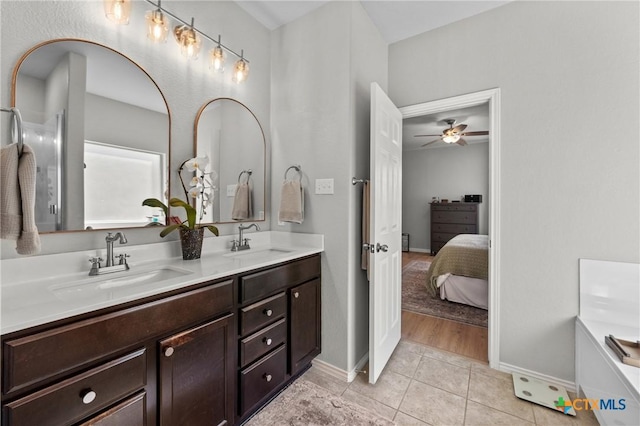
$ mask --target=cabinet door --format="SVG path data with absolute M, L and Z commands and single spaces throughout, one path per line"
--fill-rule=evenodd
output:
M 160 425 L 167 426 L 184 425 L 195 426 L 228 425 L 233 424 L 235 383 L 234 378 L 234 354 L 233 341 L 234 335 L 233 314 L 224 317 L 187 330 L 160 341 L 159 355 Z
M 294 375 L 309 363 L 314 357 L 320 353 L 321 347 L 321 310 L 320 279 L 315 279 L 299 286 L 295 287 L 290 290 L 290 305 L 289 364 L 290 374 Z

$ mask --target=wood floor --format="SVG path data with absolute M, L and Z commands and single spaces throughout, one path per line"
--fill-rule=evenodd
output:
M 482 361 L 488 362 L 488 332 L 487 328 L 469 325 L 449 320 L 407 311 L 402 311 L 402 338 L 419 343 Z M 433 257 L 426 253 L 412 252 L 403 252 L 403 267 L 413 260 L 420 259 L 431 261 Z

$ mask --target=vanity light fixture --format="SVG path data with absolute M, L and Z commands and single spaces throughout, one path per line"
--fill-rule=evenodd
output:
M 131 9 L 131 0 L 104 0 L 104 4 L 105 14 L 108 19 L 113 22 L 117 24 L 123 25 L 127 25 L 129 22 L 130 13 Z
M 210 67 L 216 72 L 224 72 L 224 60 L 225 62 L 224 52 L 221 46 L 221 37 L 219 34 L 216 48 L 215 46 L 210 52 Z
M 200 49 L 201 41 L 200 37 L 194 28 L 194 18 L 191 18 L 191 25 L 179 25 L 174 28 L 174 35 L 181 49 L 182 54 L 189 59 L 197 59 Z
M 154 42 L 161 43 L 167 42 L 166 41 L 169 30 L 167 17 L 163 13 L 160 7 L 161 3 L 160 0 L 158 0 L 158 8 L 147 12 L 145 18 L 147 25 L 147 37 Z
M 243 51 L 241 51 L 240 59 L 235 63 L 234 68 L 233 76 L 232 78 L 234 82 L 238 83 L 242 83 L 247 79 L 249 72 L 249 67 L 243 56 Z

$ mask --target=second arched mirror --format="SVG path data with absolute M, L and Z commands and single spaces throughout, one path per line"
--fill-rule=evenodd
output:
M 265 219 L 265 192 L 266 182 L 265 173 L 266 143 L 263 130 L 257 118 L 250 109 L 235 99 L 227 98 L 218 98 L 207 103 L 200 109 L 196 118 L 194 147 L 196 156 L 210 158 L 209 167 L 205 172 L 214 171 L 217 175 L 215 198 L 212 204 L 206 211 L 202 223 L 222 223 L 250 221 L 261 221 Z

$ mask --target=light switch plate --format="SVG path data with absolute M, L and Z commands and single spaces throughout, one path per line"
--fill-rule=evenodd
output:
M 315 182 L 315 193 L 318 194 L 334 194 L 334 179 L 332 178 L 329 178 L 325 179 L 316 179 Z
M 227 186 L 227 196 L 229 197 L 233 197 L 235 196 L 236 186 L 238 185 L 234 184 L 230 184 L 228 185 Z

